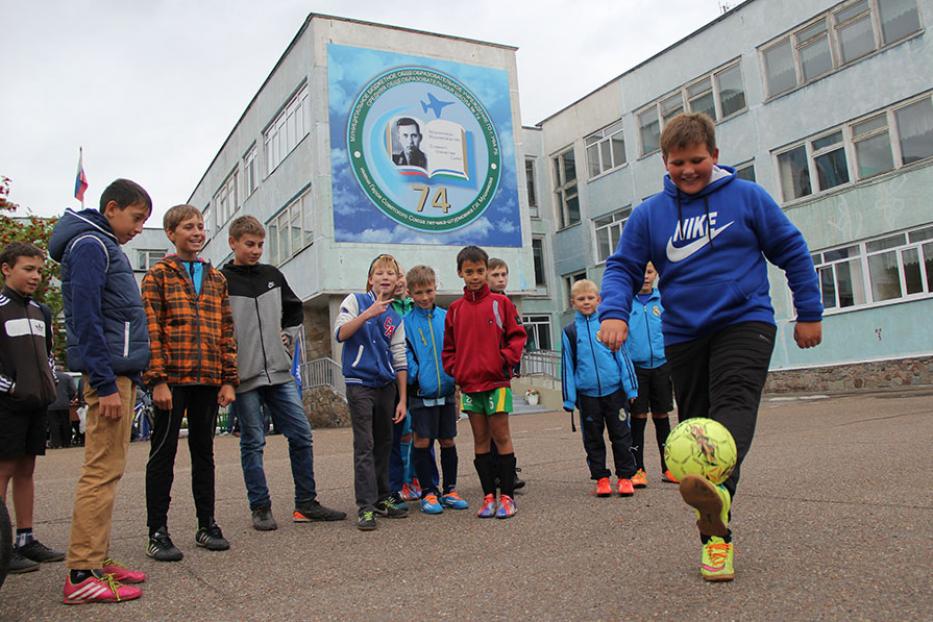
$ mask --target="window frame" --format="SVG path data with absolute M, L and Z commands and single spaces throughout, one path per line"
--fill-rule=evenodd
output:
M 776 187 L 781 189 L 781 205 L 790 205 L 841 190 L 915 165 L 919 166 L 933 158 L 933 152 L 916 161 L 905 164 L 901 148 L 901 138 L 897 120 L 897 112 L 928 99 L 931 107 L 931 121 L 933 121 L 933 91 L 928 91 L 909 98 L 869 112 L 855 118 L 779 148 L 772 151 L 773 169 L 776 176 Z M 820 184 L 815 159 L 833 150 L 828 148 L 816 150 L 812 143 L 838 132 L 842 133 L 842 146 L 845 155 L 848 181 L 825 189 Z M 811 193 L 792 198 L 785 197 L 781 178 L 780 157 L 802 147 L 805 148 Z M 893 165 L 890 170 L 865 176 L 860 175 L 858 163 L 857 143 L 887 133 Z M 856 138 L 855 126 L 883 115 L 886 120 L 885 129 L 877 128 Z
M 305 228 L 306 223 L 313 223 L 313 204 L 310 184 L 299 192 L 265 222 L 265 226 L 267 233 L 267 262 L 277 267 L 283 265 L 313 244 L 314 240 L 314 230 Z M 295 237 L 293 223 L 299 223 L 301 234 L 297 246 L 294 245 Z M 282 253 L 283 244 L 288 244 L 288 249 L 287 255 Z
M 263 152 L 266 165 L 263 178 L 268 178 L 309 134 L 312 123 L 310 91 L 308 83 L 304 82 L 296 89 L 263 130 Z M 301 134 L 298 136 L 298 124 L 301 120 Z M 294 130 L 294 135 L 290 135 L 290 130 Z
M 680 112 L 693 112 L 690 103 L 699 99 L 696 97 L 690 98 L 689 90 L 705 81 L 709 84 L 713 99 L 715 116 L 714 123 L 719 124 L 747 111 L 748 107 L 747 91 L 744 85 L 745 80 L 741 65 L 741 57 L 737 57 L 680 85 L 680 86 L 636 110 L 634 114 L 638 130 L 638 160 L 647 157 L 660 151 L 660 134 L 664 131 L 666 117 L 662 105 L 680 98 Z M 743 105 L 739 108 L 727 115 L 723 115 L 721 82 L 720 75 L 736 68 L 739 73 L 739 81 L 742 87 Z M 658 147 L 650 151 L 645 151 L 643 132 L 642 116 L 647 113 L 652 113 L 658 124 Z M 671 118 L 677 114 L 669 114 L 666 116 Z M 670 110 L 677 110 L 677 105 Z
M 933 222 L 905 229 L 889 232 L 859 241 L 849 242 L 813 252 L 811 256 L 818 276 L 821 300 L 823 300 L 823 287 L 820 274 L 822 269 L 832 267 L 835 306 L 824 308 L 824 315 L 834 315 L 847 312 L 880 307 L 923 299 L 933 298 L 933 275 L 929 272 L 926 264 L 924 246 L 930 246 L 929 253 L 933 264 Z M 875 301 L 870 263 L 870 258 L 892 253 L 897 260 L 898 278 L 900 296 Z M 836 265 L 858 260 L 859 265 L 863 302 L 842 307 L 838 306 L 839 302 L 839 291 Z M 905 252 L 916 250 L 918 260 L 917 264 L 922 291 L 915 293 L 907 293 L 907 277 L 904 258 Z M 902 235 L 904 242 L 869 251 L 869 246 L 874 242 L 879 242 Z M 856 255 L 827 260 L 824 255 L 848 248 L 857 248 Z M 926 233 L 927 237 L 918 236 L 911 238 L 914 233 Z
M 545 236 L 541 235 L 536 235 L 532 237 L 533 265 L 533 275 L 535 279 L 535 290 L 542 292 L 546 292 L 548 287 L 548 282 L 544 249 L 545 241 Z M 539 276 L 538 272 L 537 265 L 535 258 L 535 242 L 539 243 L 541 263 L 541 272 Z M 540 276 L 540 283 L 538 282 Z
M 243 167 L 244 173 L 243 177 L 244 189 L 244 200 L 249 198 L 258 188 L 260 183 L 260 172 L 259 168 L 260 164 L 258 156 L 258 150 L 255 141 L 246 152 L 243 157 Z
M 580 207 L 579 182 L 579 170 L 574 144 L 568 147 L 560 150 L 551 156 L 551 162 L 557 165 L 552 170 L 555 175 L 554 183 L 555 205 L 558 227 L 559 231 L 579 224 L 582 220 L 582 211 Z M 569 153 L 573 153 L 575 179 L 566 181 L 566 160 L 564 156 Z M 570 218 L 569 201 L 575 197 L 577 204 L 577 219 L 571 222 Z
M 540 207 L 538 199 L 537 182 L 537 158 L 525 156 L 526 187 L 526 192 L 529 211 L 529 217 L 533 219 L 540 219 Z
M 147 271 L 156 263 L 168 254 L 166 248 L 158 249 L 140 248 L 136 250 L 136 264 L 135 271 Z M 146 261 L 144 266 L 140 260 L 142 257 L 145 253 Z M 152 254 L 159 254 L 156 256 Z
M 212 202 L 215 208 L 215 218 L 218 231 L 229 222 L 241 207 L 239 188 L 239 168 L 238 163 L 234 167 L 227 175 L 214 194 Z M 230 199 L 232 193 L 232 205 Z
M 630 204 L 591 219 L 593 229 L 594 249 L 594 258 L 596 266 L 605 264 L 608 258 L 615 251 L 621 238 L 624 227 L 632 213 L 633 208 Z M 599 232 L 604 229 L 609 232 L 610 249 L 609 253 L 605 258 L 601 258 L 600 247 Z M 612 230 L 618 228 L 616 243 L 612 245 Z M 600 221 L 609 218 L 613 219 L 602 224 L 596 224 Z
M 532 343 L 531 332 L 535 335 L 534 342 L 537 347 L 533 350 L 527 350 L 532 352 L 543 351 L 553 351 L 552 332 L 552 322 L 550 314 L 538 313 L 534 313 L 521 316 L 522 324 L 529 336 L 528 343 Z M 540 337 L 543 326 L 549 347 L 542 349 Z
M 846 0 L 823 11 L 779 36 L 768 41 L 758 47 L 759 64 L 765 93 L 764 102 L 768 102 L 775 98 L 785 95 L 872 56 L 888 48 L 901 43 L 925 31 L 925 27 L 920 18 L 921 13 L 915 0 L 915 13 L 917 17 L 918 29 L 891 41 L 885 41 L 880 5 L 886 0 Z M 830 68 L 822 72 L 809 77 L 805 74 L 801 51 L 813 45 L 814 38 L 801 41 L 799 36 L 820 22 L 824 22 L 830 57 Z M 794 85 L 778 92 L 771 92 L 766 54 L 785 44 L 790 46 L 795 78 Z M 847 60 L 843 52 L 843 36 L 839 33 L 865 19 L 870 23 L 872 36 L 873 48 L 867 52 Z M 866 2 L 866 10 L 851 16 L 845 17 L 844 13 L 862 2 Z
M 628 164 L 627 155 L 625 149 L 624 121 L 620 119 L 584 137 L 584 151 L 586 155 L 587 164 L 588 182 L 604 176 L 622 168 Z M 598 162 L 599 172 L 593 175 L 591 170 L 590 147 L 595 147 Z M 622 149 L 622 162 L 616 164 L 614 145 L 616 137 L 621 137 Z M 607 168 L 603 166 L 603 144 L 608 144 L 610 164 Z

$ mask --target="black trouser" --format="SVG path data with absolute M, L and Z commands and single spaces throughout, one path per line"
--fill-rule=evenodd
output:
M 50 447 L 55 448 L 62 447 L 66 448 L 71 446 L 72 431 L 71 427 L 70 414 L 68 410 L 49 410 L 47 417 L 49 427 L 50 439 Z
M 381 387 L 376 388 L 353 384 L 347 384 L 347 398 L 353 434 L 354 478 L 356 501 L 359 510 L 372 510 L 375 503 L 382 500 L 390 494 L 388 469 L 393 437 L 393 420 L 395 405 L 395 382 Z
M 578 394 L 578 404 L 580 411 L 581 434 L 592 479 L 596 480 L 610 476 L 611 472 L 606 466 L 606 447 L 603 434 L 607 428 L 612 449 L 616 475 L 620 478 L 630 479 L 636 471 L 635 459 L 631 451 L 631 433 L 623 412 L 625 397 L 624 389 L 603 397 L 590 397 Z
M 671 371 L 678 408 L 678 421 L 696 417 L 707 417 L 723 424 L 731 433 L 736 443 L 738 458 L 735 468 L 725 485 L 734 498 L 740 474 L 740 466 L 750 447 L 755 429 L 760 400 L 774 346 L 776 326 L 761 322 L 747 322 L 728 327 L 718 332 L 695 340 L 666 347 L 666 355 L 671 367 Z
M 191 482 L 199 526 L 208 526 L 213 519 L 215 502 L 215 470 L 213 452 L 213 440 L 218 409 L 217 399 L 219 386 L 189 386 L 172 386 L 172 411 L 155 408 L 149 459 L 146 470 L 146 496 L 148 524 L 151 531 L 167 525 L 167 515 L 171 499 L 170 495 L 174 477 L 174 464 L 177 450 L 179 430 L 183 416 L 187 415 L 188 427 L 188 443 L 191 460 Z

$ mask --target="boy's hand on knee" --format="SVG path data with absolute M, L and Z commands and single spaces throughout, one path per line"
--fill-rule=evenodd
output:
M 170 389 L 165 382 L 158 384 L 153 388 L 152 402 L 159 409 L 169 411 L 172 409 L 172 394 Z
M 601 321 L 600 329 L 597 333 L 597 339 L 614 352 L 621 348 L 627 338 L 628 332 L 628 325 L 625 321 L 614 319 L 609 319 Z
M 794 332 L 794 338 L 799 348 L 804 349 L 814 347 L 820 344 L 822 339 L 822 327 L 821 322 L 796 322 Z
M 122 415 L 122 401 L 119 392 L 99 398 L 99 412 L 102 417 L 112 419 L 120 419 Z

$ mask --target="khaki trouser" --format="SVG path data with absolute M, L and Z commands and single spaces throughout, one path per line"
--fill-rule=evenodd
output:
M 70 541 L 65 565 L 70 569 L 100 569 L 109 555 L 113 507 L 118 483 L 124 473 L 134 412 L 135 388 L 133 381 L 129 377 L 117 376 L 117 386 L 123 408 L 123 416 L 117 420 L 101 417 L 99 413 L 99 397 L 91 385 L 89 378 L 84 375 L 84 398 L 88 406 L 86 422 L 85 459 L 77 485 Z

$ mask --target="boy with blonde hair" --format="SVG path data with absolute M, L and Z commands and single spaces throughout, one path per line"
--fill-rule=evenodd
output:
M 166 528 L 180 425 L 183 417 L 187 417 L 189 450 L 191 457 L 192 487 L 198 522 L 195 544 L 211 551 L 225 551 L 230 547 L 215 519 L 215 472 L 213 444 L 218 406 L 225 406 L 236 400 L 235 389 L 239 382 L 237 368 L 237 348 L 226 280 L 222 274 L 198 255 L 205 241 L 204 222 L 200 211 L 192 205 L 178 205 L 167 210 L 162 226 L 177 252 L 157 261 L 143 278 L 142 293 L 148 321 L 152 358 L 143 379 L 152 389 L 155 412 L 146 477 L 146 499 L 149 533 L 146 555 L 158 561 L 180 561 L 184 555 L 174 545 Z
M 564 328 L 562 336 L 562 385 L 565 410 L 572 413 L 576 406 L 580 411 L 581 433 L 591 477 L 596 483 L 596 497 L 609 497 L 612 493 L 609 477 L 611 473 L 606 467 L 606 449 L 603 433 L 606 428 L 611 443 L 617 480 L 616 491 L 621 496 L 632 496 L 634 492 L 632 477 L 636 471 L 634 458 L 631 451 L 631 434 L 623 412 L 625 404 L 636 398 L 638 388 L 634 369 L 625 347 L 613 352 L 597 339 L 598 325 L 596 310 L 600 302 L 597 284 L 590 280 L 585 279 L 575 282 L 571 291 L 571 300 L 576 313 L 573 322 Z
M 801 349 L 820 344 L 822 305 L 818 279 L 805 240 L 774 200 L 757 184 L 738 178 L 731 167 L 719 166 L 713 121 L 703 113 L 681 114 L 667 123 L 660 139 L 666 172 L 663 191 L 638 205 L 627 222 L 617 251 L 607 260 L 600 311 L 602 342 L 617 350 L 628 337 L 632 296 L 642 287 L 646 263 L 650 260 L 664 276 L 665 313 L 664 338 L 681 420 L 706 416 L 722 423 L 734 436 L 739 458 L 730 479 L 718 486 L 700 477 L 688 475 L 679 483 L 683 499 L 696 510 L 701 541 L 701 575 L 707 581 L 730 581 L 734 578 L 732 534 L 729 523 L 742 461 L 751 446 L 761 392 L 766 379 L 776 333 L 766 258 L 785 272 L 797 312 L 794 338 Z

